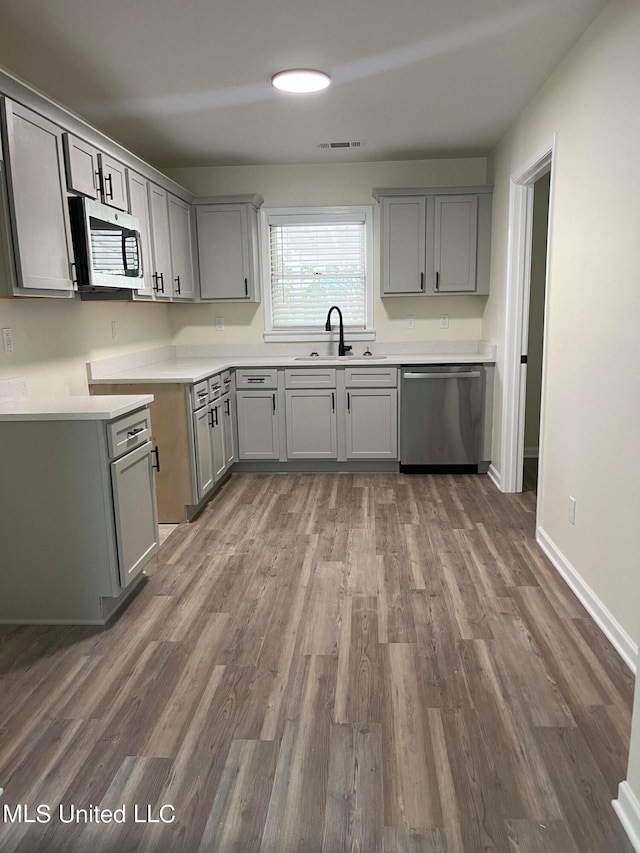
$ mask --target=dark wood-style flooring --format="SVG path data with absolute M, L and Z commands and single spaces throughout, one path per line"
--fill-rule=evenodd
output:
M 178 527 L 149 568 L 150 582 L 108 630 L 76 627 L 1 627 L 0 637 L 0 806 L 49 804 L 53 815 L 50 824 L 0 823 L 0 850 L 24 853 L 162 851 L 318 851 L 490 853 L 632 853 L 610 803 L 626 773 L 633 677 L 533 542 L 535 494 L 503 495 L 484 476 L 318 475 L 236 475 L 195 523 Z M 128 808 L 126 824 L 61 824 L 56 816 L 60 802 L 66 807 Z M 134 803 L 156 816 L 162 803 L 175 807 L 175 823 L 133 823 Z

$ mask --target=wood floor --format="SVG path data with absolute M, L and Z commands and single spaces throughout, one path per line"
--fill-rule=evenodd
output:
M 235 475 L 195 523 L 175 529 L 150 567 L 150 582 L 110 629 L 47 627 L 0 628 L 0 806 L 49 804 L 53 815 L 50 824 L 0 823 L 0 850 L 26 853 L 198 851 L 325 851 L 471 853 L 633 853 L 610 805 L 626 772 L 633 678 L 533 542 L 535 494 L 503 495 L 481 476 L 324 475 Z M 68 819 L 70 806 L 128 809 L 126 824 L 63 824 L 57 819 L 60 802 Z M 175 823 L 133 823 L 134 803 L 157 819 L 162 803 L 175 807 Z

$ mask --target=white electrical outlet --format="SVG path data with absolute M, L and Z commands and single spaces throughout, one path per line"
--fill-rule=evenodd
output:
M 406 315 L 406 328 L 409 330 L 414 330 L 415 328 L 415 316 L 413 315 Z
M 115 320 L 111 321 L 111 333 L 113 341 L 118 340 L 118 334 L 117 323 Z
M 3 350 L 6 355 L 12 354 L 14 350 L 13 342 L 12 329 L 10 328 L 3 328 L 2 331 L 2 336 Z
M 449 327 L 449 315 L 447 314 L 441 314 L 440 317 L 440 321 L 439 325 L 440 329 L 448 329 Z
M 570 496 L 569 498 L 568 511 L 568 519 L 571 524 L 575 526 L 576 501 L 574 497 Z
M 225 328 L 224 317 L 220 316 L 216 316 L 215 319 L 215 330 L 218 331 L 223 331 Z

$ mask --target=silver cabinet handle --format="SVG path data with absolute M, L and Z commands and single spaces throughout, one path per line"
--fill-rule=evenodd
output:
M 480 378 L 482 374 L 478 371 L 470 371 L 472 372 L 460 373 L 416 373 L 412 372 L 402 374 L 403 379 L 466 379 Z

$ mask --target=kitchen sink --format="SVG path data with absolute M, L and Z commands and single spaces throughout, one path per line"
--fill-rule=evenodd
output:
M 353 360 L 374 361 L 385 360 L 388 356 L 365 356 L 363 355 L 359 356 L 350 354 L 343 356 L 298 356 L 293 360 L 299 361 L 315 362 L 330 361 L 340 361 L 338 362 Z

